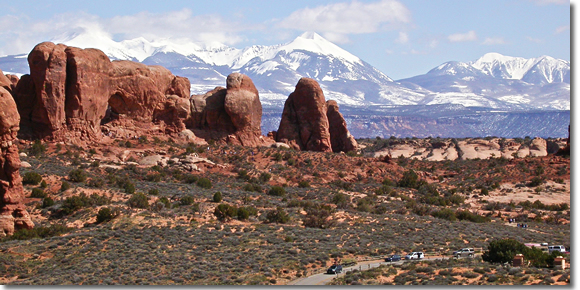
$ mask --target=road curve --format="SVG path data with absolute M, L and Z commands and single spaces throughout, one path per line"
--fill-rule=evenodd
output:
M 391 264 L 399 265 L 405 262 L 416 261 L 419 260 L 403 260 L 396 262 L 386 262 L 383 259 L 379 260 L 361 262 L 354 266 L 348 267 L 343 268 L 343 272 L 339 274 L 326 274 L 326 272 L 309 276 L 292 281 L 286 285 L 324 285 L 328 283 L 333 279 L 337 277 L 345 275 L 346 272 L 352 271 L 356 269 L 362 271 L 367 270 L 378 267 L 381 265 L 393 265 Z M 420 260 L 432 260 L 449 259 L 449 257 L 431 257 Z

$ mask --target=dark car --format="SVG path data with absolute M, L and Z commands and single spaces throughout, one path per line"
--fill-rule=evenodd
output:
M 342 272 L 342 265 L 334 265 L 332 266 L 327 270 L 327 274 L 337 274 Z
M 392 262 L 399 261 L 401 260 L 401 256 L 396 254 L 395 255 L 391 255 L 390 257 L 385 258 L 385 262 Z

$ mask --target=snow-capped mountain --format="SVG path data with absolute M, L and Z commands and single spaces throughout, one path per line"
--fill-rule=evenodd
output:
M 399 83 L 416 85 L 436 93 L 428 96 L 423 104 L 460 103 L 493 108 L 530 109 L 547 109 L 570 110 L 570 63 L 566 61 L 557 59 L 547 56 L 529 59 L 505 56 L 497 53 L 489 53 L 472 62 L 447 62 L 431 70 L 426 74 L 398 81 Z
M 188 77 L 192 85 L 192 94 L 202 94 L 218 86 L 225 86 L 226 76 L 235 71 L 243 73 L 252 78 L 260 93 L 260 97 L 264 106 L 280 107 L 301 77 L 311 77 L 319 82 L 327 98 L 336 100 L 340 105 L 360 106 L 379 105 L 434 105 L 447 104 L 468 107 L 483 107 L 501 110 L 527 110 L 532 109 L 555 110 L 570 110 L 570 63 L 546 56 L 530 59 L 504 56 L 496 53 L 490 53 L 473 62 L 447 62 L 433 69 L 426 74 L 402 80 L 394 81 L 385 74 L 359 58 L 313 32 L 307 32 L 285 44 L 266 46 L 256 45 L 240 49 L 217 43 L 197 43 L 163 39 L 151 41 L 144 38 L 116 41 L 106 32 L 93 29 L 84 29 L 52 38 L 53 42 L 84 48 L 99 48 L 112 59 L 124 59 L 165 66 L 176 75 Z M 26 54 L 21 55 L 0 57 L 0 67 L 4 72 L 28 73 Z

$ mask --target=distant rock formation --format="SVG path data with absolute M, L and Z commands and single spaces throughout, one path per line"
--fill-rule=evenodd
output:
M 226 142 L 232 144 L 247 146 L 257 146 L 264 145 L 264 139 L 261 135 L 261 128 L 262 108 L 258 92 L 253 82 L 248 76 L 238 73 L 232 73 L 227 77 L 226 88 L 221 87 L 217 87 L 213 90 L 203 95 L 193 95 L 191 98 L 191 116 L 190 120 L 186 122 L 188 127 L 192 129 L 197 136 L 207 139 L 211 139 Z
M 324 95 L 319 85 L 315 80 L 308 78 L 301 78 L 297 84 L 294 92 L 290 94 L 285 103 L 280 124 L 276 136 L 276 141 L 285 143 L 298 150 L 303 150 L 325 152 L 332 152 L 326 103 Z
M 357 147 L 357 143 L 354 137 L 350 133 L 347 128 L 346 122 L 343 116 L 339 111 L 339 108 L 337 102 L 333 100 L 326 101 L 327 111 L 327 116 L 329 124 L 329 131 L 331 140 L 332 150 L 334 152 L 343 152 L 356 151 Z
M 2 114 L 0 114 L 0 237 L 13 234 L 16 229 L 29 229 L 35 226 L 25 208 L 23 201 L 24 195 L 22 181 L 19 171 L 21 164 L 17 147 L 14 143 L 17 137 L 20 119 L 15 103 L 11 94 L 2 86 L 0 89 L 0 106 L 2 109 Z
M 96 140 L 100 139 L 100 124 L 107 114 L 124 114 L 128 117 L 142 122 L 161 121 L 168 122 L 168 128 L 183 128 L 181 121 L 163 112 L 165 110 L 175 110 L 175 101 L 167 96 L 173 95 L 188 101 L 190 84 L 188 79 L 174 76 L 169 70 L 159 66 L 149 66 L 129 61 L 111 61 L 102 51 L 95 49 L 82 49 L 49 42 L 37 44 L 28 57 L 30 76 L 23 75 L 14 90 L 14 97 L 22 118 L 21 128 L 34 137 L 62 140 L 76 138 Z
M 568 127 L 568 137 L 566 140 L 566 144 L 564 148 L 562 148 L 556 152 L 556 155 L 561 156 L 570 156 L 571 149 L 570 140 L 570 124 Z

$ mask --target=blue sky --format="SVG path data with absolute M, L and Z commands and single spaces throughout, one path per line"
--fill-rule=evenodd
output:
M 85 27 L 100 27 L 118 40 L 142 36 L 146 38 L 171 38 L 204 42 L 216 41 L 240 48 L 255 44 L 272 45 L 290 41 L 305 31 L 314 31 L 381 70 L 393 79 L 400 79 L 421 74 L 447 61 L 474 61 L 486 53 L 495 52 L 510 56 L 530 58 L 546 55 L 570 61 L 570 1 L 562 0 L 393 0 L 324 1 L 320 0 L 268 1 L 251 0 L 239 1 L 77 1 L 2 1 L 0 17 L 0 55 L 26 53 L 37 43 L 48 40 L 67 31 Z

